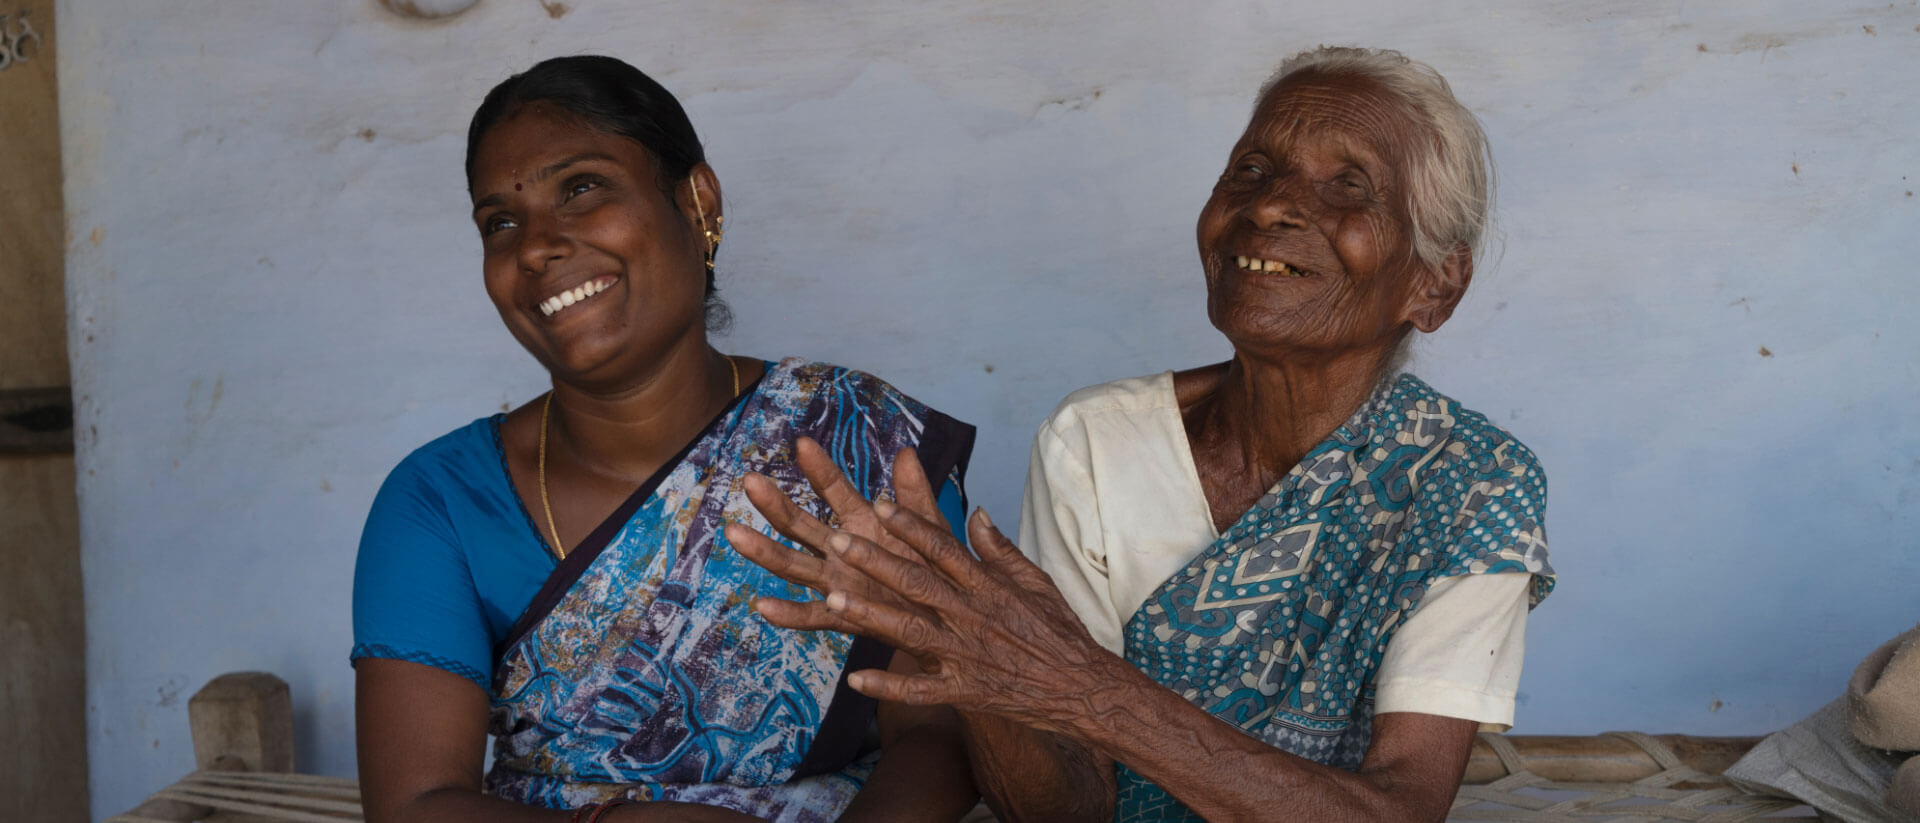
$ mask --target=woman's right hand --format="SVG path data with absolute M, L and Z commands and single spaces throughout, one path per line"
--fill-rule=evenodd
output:
M 836 530 L 796 505 L 773 481 L 756 473 L 745 478 L 745 494 L 776 531 L 806 548 L 811 554 L 797 552 L 744 525 L 730 524 L 725 528 L 729 543 L 752 561 L 788 581 L 816 590 L 823 596 L 832 591 L 852 591 L 902 607 L 908 605 L 867 576 L 827 555 L 826 545 Z M 826 451 L 810 438 L 801 437 L 795 444 L 795 463 L 814 490 L 831 509 L 839 530 L 860 537 L 903 557 L 917 557 L 913 549 L 886 531 L 872 505 L 838 468 Z M 901 505 L 942 528 L 949 528 L 937 505 L 936 494 L 913 450 L 907 448 L 895 456 L 892 478 L 895 498 Z M 761 599 L 755 604 L 763 616 L 777 625 L 798 630 L 827 630 L 858 634 L 852 625 L 827 609 L 823 599 L 805 603 L 775 599 Z
M 769 622 L 792 629 L 827 629 L 876 638 L 914 656 L 924 673 L 906 676 L 871 670 L 854 673 L 849 682 L 855 689 L 876 698 L 913 705 L 942 705 L 1001 716 L 1034 728 L 1075 736 L 1079 724 L 1103 712 L 1102 702 L 1132 684 L 1136 670 L 1093 640 L 1046 573 L 1032 564 L 980 513 L 970 522 L 970 536 L 979 559 L 954 537 L 934 504 L 932 490 L 914 454 L 903 450 L 894 465 L 895 491 L 902 504 L 866 502 L 819 447 L 804 439 L 796 447 L 796 463 L 842 522 L 837 530 L 802 512 L 766 478 L 750 478 L 746 492 L 775 529 L 818 554 L 799 554 L 751 529 L 730 524 L 727 538 L 747 557 L 790 582 L 820 591 L 828 597 L 806 603 L 762 598 L 755 605 Z

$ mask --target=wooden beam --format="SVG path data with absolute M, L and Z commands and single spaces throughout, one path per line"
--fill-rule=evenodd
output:
M 1624 738 L 1604 736 L 1508 736 L 1526 770 L 1549 780 L 1566 782 L 1625 783 L 1661 773 L 1662 767 L 1638 745 Z M 1654 739 L 1669 748 L 1684 765 L 1709 775 L 1719 775 L 1761 740 L 1757 737 L 1720 738 L 1677 735 L 1653 735 Z M 1488 784 L 1509 774 L 1492 747 L 1483 740 L 1476 740 L 1462 782 L 1468 784 Z
M 0 389 L 0 454 L 35 454 L 70 453 L 74 452 L 73 413 L 70 387 Z

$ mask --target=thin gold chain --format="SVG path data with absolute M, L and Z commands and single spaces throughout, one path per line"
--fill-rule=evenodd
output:
M 550 412 L 552 393 L 549 391 L 543 403 L 541 426 L 538 444 L 537 472 L 539 492 L 543 509 L 552 537 L 554 551 L 560 559 L 565 559 L 566 551 L 561 541 L 551 509 L 548 495 L 545 472 L 545 465 L 548 423 Z
M 546 480 L 545 467 L 547 448 L 547 436 L 552 396 L 551 391 L 544 398 L 537 454 L 537 483 L 544 515 L 552 537 L 552 543 L 555 554 L 562 560 L 566 557 L 567 551 L 562 543 L 555 519 L 551 510 Z M 731 370 L 732 390 L 729 400 L 740 395 L 740 379 L 738 365 L 733 356 L 726 356 Z

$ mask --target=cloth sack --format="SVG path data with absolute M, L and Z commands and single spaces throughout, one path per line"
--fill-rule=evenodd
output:
M 1888 803 L 1914 820 L 1920 820 L 1920 755 L 1911 757 L 1896 771 L 1888 796 Z
M 1849 731 L 1849 698 L 1842 696 L 1794 725 L 1768 736 L 1725 772 L 1725 777 L 1746 791 L 1796 799 L 1828 815 L 1856 823 L 1889 823 L 1914 821 L 1913 816 L 1895 809 L 1888 801 L 1888 787 L 1903 757 L 1862 745 Z
M 1909 752 L 1920 751 L 1920 626 L 1916 626 L 1872 652 L 1854 672 L 1849 682 L 1847 695 L 1851 733 L 1863 744 L 1881 749 Z

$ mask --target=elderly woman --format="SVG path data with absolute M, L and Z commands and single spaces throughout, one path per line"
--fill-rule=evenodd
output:
M 794 510 L 764 481 L 747 490 L 778 528 L 823 552 L 819 560 L 740 533 L 740 549 L 794 582 L 831 592 L 825 603 L 761 602 L 762 613 L 779 626 L 837 629 L 882 639 L 916 656 L 925 673 L 856 672 L 853 687 L 882 700 L 959 708 L 978 782 L 1002 816 L 1015 819 L 1436 820 L 1444 818 L 1479 727 L 1510 725 L 1528 611 L 1552 588 L 1543 528 L 1544 477 L 1532 454 L 1508 433 L 1394 366 L 1411 332 L 1438 330 L 1467 290 L 1488 213 L 1490 169 L 1482 130 L 1435 71 L 1392 52 L 1326 47 L 1288 60 L 1266 88 L 1199 218 L 1197 235 L 1211 321 L 1234 346 L 1230 362 L 1093 386 L 1070 395 L 1043 425 L 1035 441 L 1020 539 L 1030 563 L 978 512 L 970 529 L 976 559 L 943 531 L 927 481 L 904 460 L 896 470 L 899 504 L 846 505 L 837 531 Z M 818 460 L 804 463 L 820 486 L 841 483 Z
M 467 172 L 486 290 L 508 330 L 551 374 L 552 390 L 512 411 L 479 419 L 416 450 L 391 473 L 372 507 L 360 547 L 354 595 L 359 764 L 369 821 L 954 820 L 974 799 L 953 712 L 892 703 L 879 706 L 844 686 L 846 671 L 871 667 L 912 674 L 913 660 L 869 639 L 772 627 L 743 606 L 755 596 L 807 596 L 732 552 L 719 527 L 726 520 L 773 532 L 740 493 L 745 476 L 769 477 L 798 510 L 825 517 L 828 506 L 802 482 L 791 443 L 809 437 L 808 458 L 858 479 L 842 491 L 872 497 L 888 490 L 894 451 L 917 448 L 941 486 L 933 494 L 955 515 L 972 429 L 859 372 L 798 360 L 775 362 L 718 353 L 708 339 L 723 196 L 685 112 L 665 89 L 626 63 L 600 56 L 547 60 L 491 90 L 468 129 Z M 491 731 L 493 764 L 481 778 Z

